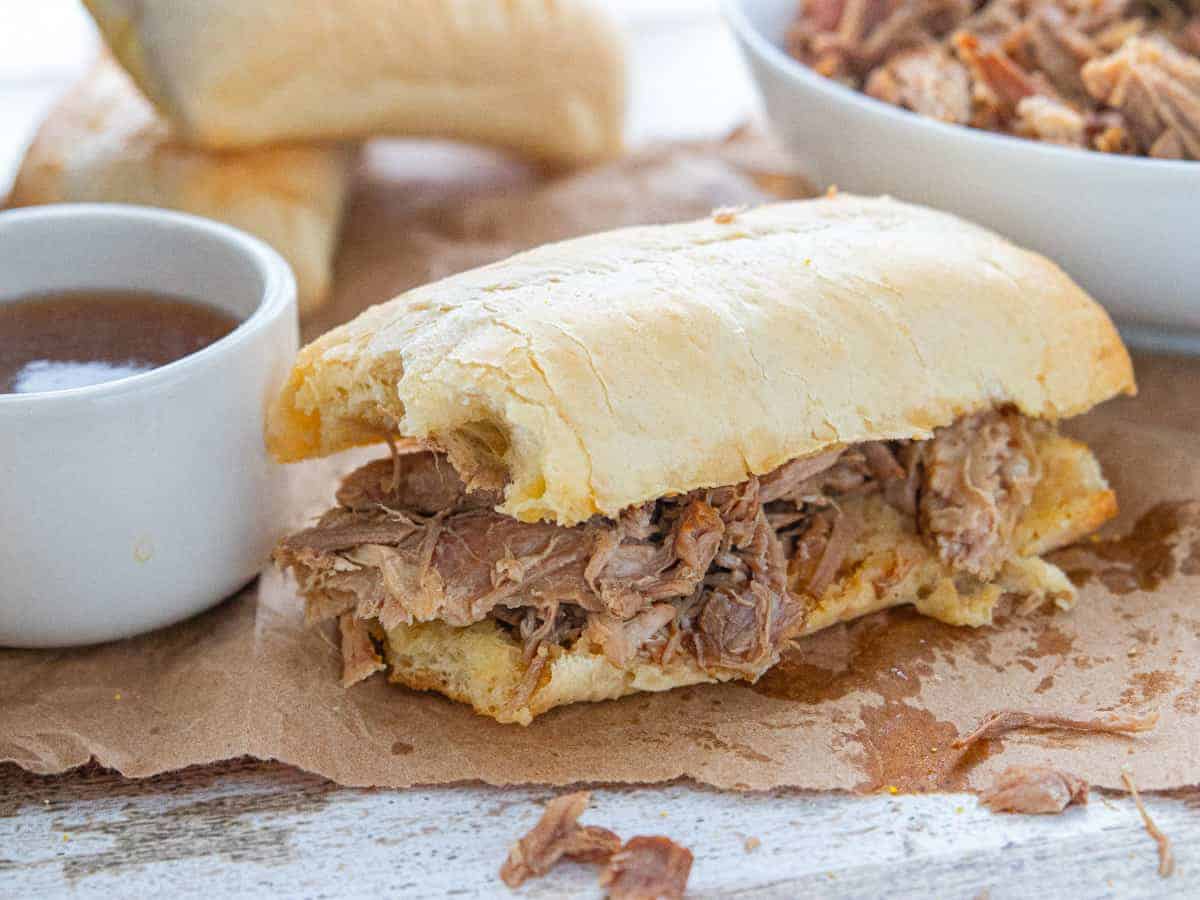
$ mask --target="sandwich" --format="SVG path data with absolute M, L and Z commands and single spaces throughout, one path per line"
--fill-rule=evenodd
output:
M 296 276 L 300 311 L 305 314 L 321 306 L 329 296 L 333 256 L 348 188 L 354 150 L 338 144 L 283 145 L 237 152 L 214 152 L 187 146 L 175 135 L 117 64 L 104 57 L 51 111 L 25 154 L 8 201 L 12 207 L 69 202 L 123 202 L 166 208 L 211 218 L 242 229 L 269 243 L 289 262 Z
M 588 164 L 616 156 L 621 147 L 626 90 L 624 52 L 619 32 L 599 1 L 515 2 L 508 0 L 240 0 L 84 0 L 110 48 L 182 141 L 212 149 L 231 149 L 294 141 L 358 139 L 384 135 L 444 138 L 494 145 L 557 166 Z
M 393 682 L 445 694 L 499 721 L 526 724 L 552 707 L 706 682 L 756 679 L 800 636 L 901 603 L 955 625 L 987 625 L 1000 613 L 1074 605 L 1076 590 L 1044 554 L 1089 533 L 1115 514 L 1116 500 L 1089 448 L 1059 432 L 1057 423 L 1135 387 L 1129 357 L 1105 312 L 1051 262 L 959 219 L 921 207 L 843 194 L 718 214 L 693 223 L 617 230 L 546 246 L 415 289 L 368 311 L 304 348 L 268 417 L 267 446 L 280 461 L 295 461 L 389 440 L 392 448 L 342 481 L 333 508 L 277 547 L 276 561 L 295 575 L 310 621 L 339 620 L 345 684 L 384 670 Z

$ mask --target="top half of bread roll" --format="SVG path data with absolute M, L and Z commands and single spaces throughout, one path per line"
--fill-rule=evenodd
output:
M 238 148 L 282 141 L 357 138 L 386 134 L 440 137 L 497 145 L 559 166 L 586 163 L 614 156 L 621 147 L 626 77 L 622 44 L 601 3 L 584 0 L 242 0 L 85 0 L 112 50 L 170 122 L 176 134 L 195 144 L 216 149 Z
M 1118 393 L 1135 391 L 1129 357 L 1106 313 L 1050 261 L 952 216 L 897 201 L 843 196 L 772 205 L 686 224 L 625 229 L 553 244 L 410 291 L 325 335 L 303 350 L 268 423 L 268 443 L 278 459 L 296 460 L 399 434 L 442 447 L 469 484 L 507 488 L 501 511 L 517 518 L 571 524 L 674 493 L 736 482 L 837 445 L 884 439 L 923 438 L 962 415 L 1009 403 L 1028 416 L 1053 420 L 1077 414 Z

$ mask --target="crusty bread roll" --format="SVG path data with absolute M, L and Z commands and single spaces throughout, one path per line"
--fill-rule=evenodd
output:
M 122 202 L 169 208 L 218 220 L 245 230 L 272 245 L 290 263 L 296 275 L 301 314 L 318 307 L 329 294 L 332 261 L 349 179 L 352 149 L 339 145 L 281 146 L 252 151 L 215 153 L 181 145 L 118 66 L 104 59 L 51 112 L 26 153 L 8 202 L 13 206 L 68 202 Z
M 576 0 L 284 0 L 85 0 L 112 50 L 184 140 L 212 148 L 246 147 L 282 141 L 364 137 L 382 134 L 442 137 L 496 145 L 554 164 L 579 165 L 615 156 L 621 147 L 625 89 L 623 50 L 616 30 L 598 3 Z
M 1049 600 L 1064 609 L 1074 605 L 1075 591 L 1062 571 L 1037 557 L 1081 538 L 1116 514 L 1116 501 L 1089 449 L 1077 442 L 1052 433 L 1038 441 L 1045 471 L 1017 534 L 1020 556 L 1009 562 L 994 583 L 974 584 L 960 580 L 917 535 L 910 524 L 876 494 L 847 501 L 848 512 L 865 523 L 841 575 L 812 607 L 801 634 L 808 634 L 894 606 L 913 604 L 924 614 L 954 625 L 986 625 L 1006 595 L 1019 597 L 1022 607 L 1033 608 Z M 745 678 L 744 673 L 703 668 L 690 656 L 678 656 L 665 665 L 641 657 L 619 667 L 583 640 L 565 648 L 547 647 L 548 660 L 534 691 L 519 690 L 526 668 L 521 643 L 491 619 L 460 629 L 436 622 L 396 626 L 382 637 L 391 681 L 420 690 L 433 690 L 472 706 L 476 712 L 501 722 L 527 725 L 537 716 L 559 705 L 613 699 L 635 693 Z M 906 574 L 898 580 L 886 576 L 899 567 Z M 525 696 L 519 704 L 512 703 L 514 695 Z
M 700 487 L 730 485 L 832 447 L 882 439 L 924 439 L 961 416 L 1008 403 L 1030 418 L 1053 420 L 1082 412 L 1117 393 L 1134 391 L 1130 360 L 1108 316 L 1054 264 L 952 216 L 897 202 L 844 195 L 768 206 L 687 224 L 626 229 L 550 245 L 407 292 L 327 334 L 303 350 L 268 423 L 268 445 L 280 460 L 296 460 L 400 434 L 443 448 L 470 486 L 506 489 L 500 511 L 521 521 L 548 520 L 565 526 Z

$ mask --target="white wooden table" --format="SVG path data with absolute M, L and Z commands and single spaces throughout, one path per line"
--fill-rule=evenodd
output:
M 377 896 L 397 897 L 488 896 L 507 893 L 496 874 L 511 842 L 536 821 L 543 803 L 555 792 L 544 788 L 500 789 L 469 786 L 401 791 L 349 790 L 280 765 L 242 761 L 132 782 L 99 771 L 36 779 L 11 768 L 0 770 L 0 896 L 205 896 L 260 894 L 276 897 Z M 1157 854 L 1130 800 L 1093 795 L 1090 805 L 1056 817 L 996 816 L 965 795 L 854 797 L 793 792 L 741 795 L 677 784 L 651 787 L 598 787 L 583 821 L 608 826 L 623 836 L 664 833 L 693 849 L 692 897 L 981 897 L 1194 897 L 1200 895 L 1200 797 L 1151 799 L 1156 821 L 1175 842 L 1178 872 L 1168 881 L 1156 876 Z M 567 863 L 518 892 L 525 897 L 600 896 L 593 867 Z M 748 851 L 751 836 L 762 843 Z
M 496 873 L 510 843 L 537 820 L 541 804 L 555 792 L 542 788 L 504 789 L 469 786 L 391 791 L 349 790 L 284 766 L 246 760 L 133 782 L 97 770 L 41 779 L 0 765 L 0 897 L 107 896 L 217 897 L 226 895 L 435 897 L 505 895 Z M 789 792 L 737 795 L 676 783 L 668 786 L 598 787 L 584 821 L 608 826 L 622 835 L 665 833 L 696 852 L 690 892 L 696 897 L 1133 897 L 1200 896 L 1200 794 L 1148 798 L 1151 812 L 1175 845 L 1178 872 L 1172 880 L 1158 878 L 1156 851 L 1129 799 L 1093 795 L 1092 804 L 1057 817 L 996 816 L 965 795 L 860 797 Z M 623 0 L 639 29 L 635 51 L 634 136 L 718 134 L 746 114 L 752 104 L 747 80 L 705 0 Z M 40 112 L 82 65 L 92 37 L 69 0 L 20 4 L 0 1 L 0 191 Z M 521 897 L 599 896 L 593 868 L 566 863 L 548 877 L 528 883 Z

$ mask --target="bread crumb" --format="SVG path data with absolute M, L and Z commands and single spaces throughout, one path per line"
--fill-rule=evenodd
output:
M 1150 816 L 1144 805 L 1133 780 L 1131 770 L 1126 766 L 1122 766 L 1121 777 L 1129 792 L 1142 819 L 1146 830 L 1156 842 L 1159 859 L 1158 873 L 1162 878 L 1170 877 L 1174 872 L 1174 859 L 1170 839 L 1159 829 Z
M 835 184 L 831 184 L 827 189 L 825 193 L 825 197 L 829 199 L 837 197 L 839 192 L 839 187 Z
M 757 850 L 761 845 L 760 839 L 754 836 L 745 837 L 744 844 L 744 848 L 747 853 Z
M 748 207 L 742 206 L 718 207 L 713 213 L 713 221 L 717 224 L 730 224 L 734 222 L 736 218 L 740 213 L 745 211 Z

